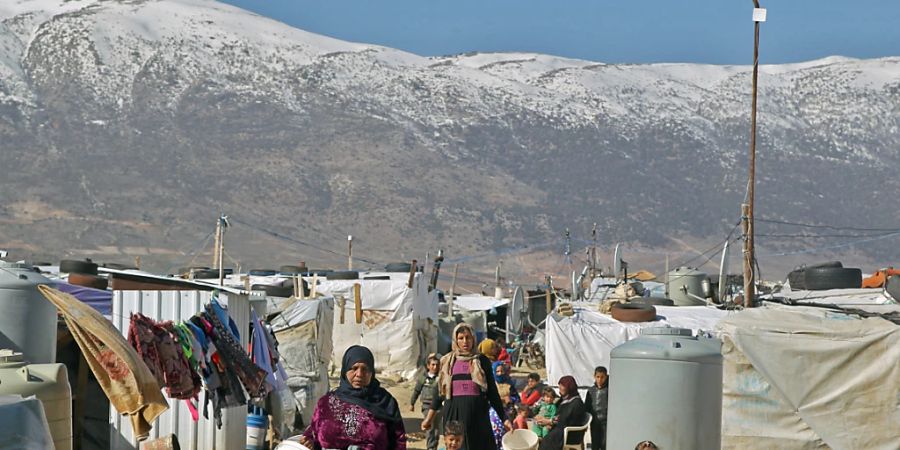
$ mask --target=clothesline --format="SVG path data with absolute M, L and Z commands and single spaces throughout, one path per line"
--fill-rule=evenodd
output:
M 269 392 L 284 387 L 286 375 L 279 361 L 274 339 L 254 313 L 252 318 L 253 334 L 249 352 L 240 346 L 240 331 L 214 294 L 212 300 L 199 312 L 188 320 L 176 323 L 170 321 L 157 322 L 139 313 L 132 313 L 129 319 L 128 342 L 137 351 L 169 398 L 185 400 L 194 420 L 200 419 L 195 401 L 199 404 L 201 390 L 204 395 L 202 407 L 204 417 L 208 418 L 208 407 L 211 403 L 217 427 L 222 427 L 222 409 L 245 405 L 250 401 L 260 405 Z

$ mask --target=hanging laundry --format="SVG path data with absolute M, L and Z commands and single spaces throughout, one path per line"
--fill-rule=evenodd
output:
M 225 311 L 214 297 L 206 306 L 206 313 L 203 317 L 212 324 L 214 331 L 211 336 L 221 360 L 232 373 L 236 373 L 242 384 L 252 399 L 259 400 L 264 399 L 269 392 L 271 388 L 265 380 L 267 373 L 252 362 L 246 352 L 242 349 L 233 332 L 237 330 L 229 317 L 227 323 L 223 323 L 220 316 Z
M 156 377 L 161 386 L 165 387 L 169 397 L 175 399 L 194 399 L 201 389 L 201 381 L 199 376 L 192 368 L 184 353 L 182 344 L 175 333 L 173 324 L 169 322 L 157 323 L 151 319 L 139 313 L 132 313 L 128 335 L 129 342 L 137 350 Z
M 201 343 L 201 348 L 205 356 L 205 363 L 207 367 L 203 372 L 206 389 L 203 405 L 203 416 L 208 419 L 209 415 L 208 407 L 211 403 L 213 410 L 213 414 L 217 427 L 222 428 L 222 410 L 227 408 L 246 405 L 246 399 L 240 381 L 235 373 L 227 369 L 213 341 L 214 328 L 211 322 L 206 319 L 207 315 L 205 312 L 192 317 L 188 323 L 192 331 Z
M 129 415 L 135 437 L 140 440 L 147 439 L 153 421 L 168 408 L 153 375 L 141 358 L 114 327 L 112 323 L 95 310 L 70 295 L 42 285 L 37 288 L 45 298 L 55 305 L 64 318 L 95 377 L 114 408 L 120 413 Z

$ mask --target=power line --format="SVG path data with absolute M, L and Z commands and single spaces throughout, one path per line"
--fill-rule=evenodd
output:
M 677 264 L 677 266 L 685 266 L 696 260 L 697 260 L 710 254 L 714 255 L 716 251 L 732 238 L 734 233 L 740 225 L 740 222 L 737 222 L 729 232 L 725 239 L 717 243 L 705 251 L 690 259 L 686 261 Z M 707 263 L 712 257 L 711 255 L 707 260 Z
M 852 246 L 858 244 L 866 243 L 880 240 L 893 237 L 900 236 L 900 231 L 897 232 L 866 239 L 852 241 L 834 245 L 821 247 L 807 250 L 800 250 L 791 252 L 769 253 L 761 256 L 785 256 L 803 254 L 811 254 L 827 250 Z
M 803 234 L 756 234 L 756 236 L 767 237 L 800 238 L 798 239 L 817 238 L 824 238 L 847 237 L 865 238 L 870 237 L 878 237 L 887 235 L 893 233 L 878 233 L 876 234 L 819 234 L 815 235 Z
M 816 228 L 829 229 L 843 231 L 860 231 L 883 232 L 900 232 L 900 228 L 872 228 L 850 227 L 827 225 L 821 225 L 787 221 L 770 219 L 755 218 L 754 221 L 769 223 L 794 226 L 810 228 Z
M 240 219 L 229 217 L 232 221 L 236 222 L 255 230 L 281 240 L 299 245 L 308 247 L 338 256 L 347 257 L 347 253 L 340 253 L 317 245 L 284 235 L 275 231 L 269 230 L 246 222 Z M 354 259 L 371 264 L 380 264 L 380 263 L 354 255 Z

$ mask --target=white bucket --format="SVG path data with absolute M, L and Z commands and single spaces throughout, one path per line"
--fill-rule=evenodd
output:
M 299 443 L 299 436 L 294 436 L 279 443 L 275 448 L 275 450 L 310 450 L 309 448 Z
M 265 416 L 253 414 L 248 414 L 247 419 L 247 425 L 246 450 L 261 450 L 264 448 L 267 431 L 267 417 Z
M 524 429 L 518 429 L 507 433 L 503 436 L 502 441 L 503 450 L 535 450 L 538 448 L 539 440 L 537 435 L 532 431 Z

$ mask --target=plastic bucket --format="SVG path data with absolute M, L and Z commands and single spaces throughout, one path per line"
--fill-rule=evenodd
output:
M 537 435 L 533 431 L 522 429 L 518 429 L 507 433 L 503 436 L 502 441 L 503 450 L 535 450 L 538 448 L 539 440 Z
M 309 448 L 299 443 L 299 436 L 294 436 L 287 439 L 278 444 L 275 448 L 275 450 L 310 450 Z
M 265 441 L 268 424 L 268 420 L 266 416 L 254 414 L 248 414 L 247 419 L 247 427 L 246 450 L 261 450 L 265 448 Z

